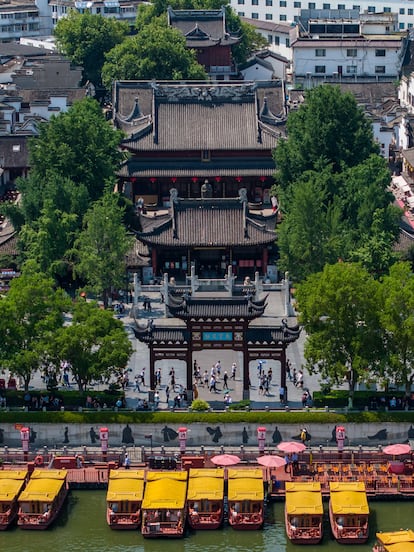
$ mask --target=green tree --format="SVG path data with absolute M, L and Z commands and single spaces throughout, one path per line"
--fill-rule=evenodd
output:
M 114 80 L 205 80 L 207 76 L 204 69 L 196 60 L 195 52 L 186 48 L 186 39 L 178 30 L 167 26 L 166 17 L 155 19 L 141 29 L 138 35 L 129 37 L 121 44 L 112 49 L 106 56 L 106 60 L 102 72 L 102 78 L 105 85 L 108 89 Z
M 93 201 L 101 197 L 106 184 L 112 180 L 123 156 L 118 147 L 122 137 L 122 131 L 114 130 L 105 119 L 98 103 L 94 99 L 86 98 L 75 103 L 66 113 L 62 113 L 40 126 L 39 136 L 30 142 L 30 164 L 37 180 L 46 179 L 52 174 L 72 180 L 75 186 L 84 186 L 88 192 L 89 200 Z
M 36 267 L 30 264 L 18 279 L 13 280 L 7 296 L 0 301 L 0 354 L 3 366 L 9 368 L 11 372 L 23 378 L 25 390 L 27 390 L 34 371 L 41 368 L 48 357 L 48 351 L 56 332 L 63 326 L 65 310 L 69 307 L 69 301 L 62 290 L 55 290 L 53 286 L 53 280 L 36 271 Z
M 308 336 L 305 346 L 305 355 L 308 370 L 312 373 L 318 373 L 337 382 L 348 378 L 351 397 L 357 382 L 368 378 L 370 373 L 379 373 L 384 356 L 379 320 L 379 282 L 373 279 L 365 269 L 356 264 L 340 262 L 334 265 L 326 265 L 322 272 L 313 274 L 297 288 L 297 296 L 300 319 Z
M 381 305 L 380 319 L 385 337 L 387 361 L 385 366 L 384 377 L 398 385 L 404 385 L 408 397 L 414 380 L 414 275 L 408 262 L 400 262 L 392 266 L 388 275 L 384 276 L 381 287 L 382 300 Z
M 102 295 L 105 308 L 108 306 L 112 288 L 121 288 L 125 277 L 125 256 L 132 246 L 132 240 L 128 235 L 123 223 L 124 208 L 118 206 L 116 195 L 108 192 L 98 201 L 94 203 L 84 218 L 85 227 L 77 239 L 74 252 L 77 259 L 74 268 L 76 274 L 84 278 L 95 293 Z
M 343 165 L 350 166 L 356 165 L 368 158 L 371 153 L 378 153 L 378 148 L 373 139 L 373 133 L 371 124 L 351 93 L 342 93 L 338 86 L 322 85 L 307 92 L 305 101 L 296 112 L 290 112 L 287 123 L 287 132 L 288 138 L 279 142 L 274 154 L 277 170 L 276 174 L 277 180 L 282 186 L 286 186 L 297 178 L 306 170 L 322 170 L 325 166 L 331 164 L 334 172 L 339 172 L 343 169 Z
M 75 10 L 70 10 L 66 17 L 59 19 L 54 31 L 59 51 L 66 56 L 74 63 L 83 67 L 83 82 L 90 81 L 96 86 L 101 84 L 101 72 L 105 59 L 105 54 L 118 44 L 122 42 L 129 31 L 127 23 L 119 21 L 114 18 L 108 18 L 98 14 L 92 14 L 88 12 L 81 14 Z
M 65 360 L 70 363 L 72 372 L 80 391 L 86 390 L 93 381 L 109 380 L 112 375 L 120 375 L 127 364 L 132 352 L 132 346 L 122 323 L 114 317 L 112 312 L 103 310 L 95 303 L 83 301 L 79 301 L 74 305 L 71 323 L 63 327 L 56 333 L 53 345 L 56 359 Z

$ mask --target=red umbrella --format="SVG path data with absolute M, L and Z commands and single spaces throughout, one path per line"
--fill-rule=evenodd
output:
M 298 453 L 304 451 L 307 447 L 303 443 L 293 442 L 282 442 L 277 445 L 277 448 L 281 451 L 289 453 Z
M 400 455 L 407 454 L 411 452 L 411 446 L 408 444 L 392 444 L 394 445 L 390 445 L 383 448 L 383 452 L 388 455 L 392 455 L 395 456 Z
M 229 466 L 237 464 L 242 461 L 241 460 L 238 456 L 229 454 L 220 454 L 222 455 L 217 455 L 211 458 L 212 463 L 216 465 L 223 466 Z
M 271 467 L 277 468 L 282 466 L 286 464 L 286 463 L 285 459 L 279 456 L 275 455 L 265 455 L 267 456 L 262 456 L 257 458 L 257 462 L 261 465 L 266 467 L 273 468 Z

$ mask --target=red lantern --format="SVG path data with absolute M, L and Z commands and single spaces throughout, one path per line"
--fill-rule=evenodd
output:
M 137 178 L 136 177 L 132 177 L 131 179 L 130 177 L 130 182 L 134 184 L 137 182 Z
M 215 180 L 218 184 L 221 180 L 221 177 L 220 176 L 216 176 L 215 179 Z
M 156 178 L 155 177 L 151 177 L 150 180 L 150 181 L 153 185 L 156 181 Z
M 266 177 L 262 176 L 261 175 L 260 180 L 263 184 L 264 183 L 266 179 Z
M 177 177 L 172 177 L 171 180 L 174 185 L 177 181 Z
M 242 180 L 242 177 L 238 176 L 237 178 L 236 176 L 236 180 L 239 184 Z
M 197 183 L 198 182 L 198 178 L 196 177 L 192 177 L 192 179 L 191 179 L 193 183 Z

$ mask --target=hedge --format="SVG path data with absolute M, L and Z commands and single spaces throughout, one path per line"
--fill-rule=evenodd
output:
M 172 424 L 188 425 L 195 422 L 216 423 L 246 423 L 269 424 L 307 424 L 316 423 L 320 424 L 389 422 L 401 422 L 414 423 L 414 412 L 398 411 L 389 412 L 369 411 L 344 413 L 336 412 L 314 411 L 305 412 L 301 410 L 288 412 L 282 411 L 244 411 L 210 412 L 206 413 L 182 411 L 173 412 L 169 411 L 141 412 L 123 410 L 117 411 L 111 410 L 72 412 L 73 411 L 29 412 L 19 411 L 0 411 L 0 423 L 73 423 L 102 424 L 117 423 L 122 424 L 131 423 Z
M 385 398 L 387 405 L 391 397 L 404 398 L 405 394 L 400 391 L 387 392 L 371 391 L 367 390 L 365 391 L 355 391 L 353 395 L 353 408 L 360 408 L 371 407 L 373 400 L 380 408 L 380 400 Z M 327 406 L 331 408 L 343 408 L 348 405 L 349 391 L 345 390 L 332 390 L 328 392 L 317 391 L 313 393 L 313 405 L 317 408 Z

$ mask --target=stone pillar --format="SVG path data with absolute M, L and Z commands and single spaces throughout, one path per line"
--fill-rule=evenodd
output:
M 138 278 L 138 274 L 134 272 L 133 276 L 134 288 L 133 305 L 134 309 L 138 309 L 138 297 L 140 296 L 141 292 L 141 283 L 139 279 Z
M 290 288 L 289 273 L 285 271 L 285 277 L 282 283 L 282 289 L 284 304 L 284 315 L 287 316 L 295 316 L 294 312 L 292 304 L 291 305 Z
M 284 345 L 283 344 L 282 348 L 280 360 L 281 364 L 280 386 L 284 388 L 285 392 L 284 395 L 286 405 L 288 401 L 288 393 L 286 381 L 286 346 Z
M 167 308 L 168 304 L 168 275 L 169 274 L 165 273 L 163 275 L 163 279 L 161 285 L 161 293 L 163 297 L 164 301 L 164 313 L 165 317 L 169 317 L 169 312 Z
M 149 368 L 150 374 L 150 390 L 154 390 L 156 386 L 155 383 L 155 357 L 153 348 L 150 344 L 150 352 L 149 350 L 150 356 L 149 354 L 150 360 L 150 364 Z

